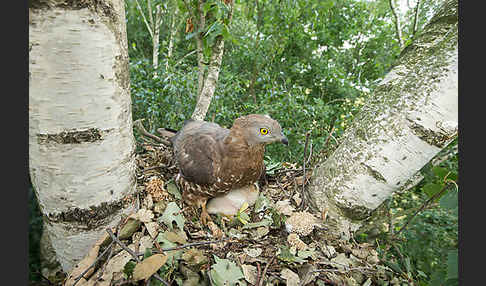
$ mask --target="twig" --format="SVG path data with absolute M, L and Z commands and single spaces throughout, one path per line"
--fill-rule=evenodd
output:
M 437 198 L 439 197 L 446 191 L 447 187 L 450 184 L 445 184 L 443 188 L 438 192 L 428 199 L 412 216 L 400 229 L 398 232 L 396 232 L 392 239 L 398 236 L 410 223 L 418 214 L 422 211 L 433 201 Z
M 192 51 L 183 56 L 180 60 L 179 58 L 179 61 L 174 64 L 174 68 L 175 67 L 181 63 L 182 63 L 183 60 L 189 56 L 195 53 L 196 52 L 198 51 L 196 49 Z
M 161 253 L 165 251 L 169 251 L 178 250 L 189 247 L 196 246 L 212 244 L 220 243 L 226 241 L 233 239 L 231 238 L 222 238 L 224 239 L 214 241 L 210 241 L 198 242 L 190 243 L 182 245 L 176 247 L 164 248 L 160 250 L 154 251 L 154 253 Z M 143 256 L 143 253 L 139 253 L 135 255 L 142 256 Z
M 162 165 L 149 167 L 141 170 L 143 172 L 159 168 L 167 168 L 167 166 L 163 164 Z
M 324 272 L 343 272 L 356 271 L 360 271 L 360 272 L 364 270 L 369 271 L 373 271 L 373 269 L 371 269 L 368 267 L 353 267 L 349 268 L 345 267 L 344 269 L 316 269 L 311 272 L 319 272 L 317 273 Z
M 148 132 L 144 127 L 142 123 L 143 119 L 137 119 L 133 124 L 133 125 L 141 134 L 145 136 L 153 139 L 160 143 L 161 143 L 167 146 L 170 146 L 171 144 L 170 142 L 155 135 Z
M 262 274 L 259 286 L 263 286 L 265 276 L 268 268 L 272 263 L 276 256 L 276 254 L 274 254 L 272 258 L 271 258 L 269 262 L 265 267 Z
M 109 247 L 110 248 L 110 252 L 109 253 L 106 261 L 103 265 L 98 276 L 98 280 L 100 280 L 104 272 L 109 261 L 113 255 L 113 246 L 112 248 L 113 240 Z M 122 217 L 116 227 L 116 236 L 119 237 L 119 231 L 121 226 L 124 222 L 127 219 Z
M 418 21 L 417 22 L 419 10 L 420 4 L 420 0 L 417 0 L 417 1 L 414 14 L 414 19 L 412 29 L 412 34 L 411 38 L 414 39 L 417 31 L 417 27 Z
M 330 140 L 331 136 L 332 138 L 332 133 L 333 133 L 335 128 L 334 123 L 330 131 L 329 130 L 329 134 L 324 143 L 323 148 L 325 148 Z
M 138 1 L 139 0 L 135 0 L 137 5 L 137 9 L 138 9 L 143 18 L 144 22 L 145 23 L 151 37 L 153 38 L 153 32 L 148 22 L 147 21 L 147 20 Z
M 261 269 L 260 264 L 259 262 L 255 262 L 257 263 L 257 274 L 256 281 L 255 285 L 259 286 L 260 284 L 260 279 Z
M 110 228 L 107 228 L 106 230 L 114 242 L 118 243 L 120 246 L 121 247 L 131 255 L 137 262 L 137 263 L 141 262 L 141 261 L 135 253 L 122 242 L 114 235 Z M 157 280 L 161 281 L 164 285 L 169 286 L 171 285 L 163 279 L 156 273 L 155 272 L 152 276 L 156 278 Z
M 72 286 L 75 286 L 80 280 L 90 269 L 96 265 L 96 264 L 100 259 L 102 257 L 111 249 L 114 242 L 112 241 L 104 251 L 96 258 L 94 262 L 79 275 L 75 280 Z

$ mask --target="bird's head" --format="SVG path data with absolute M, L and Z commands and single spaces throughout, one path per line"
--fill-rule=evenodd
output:
M 237 128 L 241 130 L 245 136 L 246 141 L 251 145 L 258 144 L 269 144 L 275 142 L 280 142 L 288 146 L 288 140 L 284 134 L 283 134 L 281 126 L 278 122 L 267 115 L 254 114 L 250 114 L 236 119 L 233 125 L 232 129 Z

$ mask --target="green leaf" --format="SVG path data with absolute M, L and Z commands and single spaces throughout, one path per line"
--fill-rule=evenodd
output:
M 440 206 L 445 209 L 449 210 L 450 209 L 454 209 L 458 207 L 458 193 L 454 190 L 447 192 L 440 200 Z
M 244 212 L 241 212 L 240 214 L 239 212 L 237 216 L 239 220 L 243 225 L 247 225 L 249 220 L 250 220 L 250 218 L 248 214 Z
M 241 269 L 233 262 L 227 259 L 221 259 L 215 255 L 213 255 L 216 263 L 211 266 L 210 275 L 212 284 L 218 286 L 229 285 L 227 286 L 235 285 L 241 279 L 245 277 Z
M 383 261 L 385 265 L 389 267 L 393 270 L 398 273 L 403 273 L 403 271 L 400 266 L 400 265 L 394 262 L 390 261 Z
M 185 219 L 182 214 L 181 210 L 175 202 L 170 202 L 167 206 L 163 214 L 159 219 L 162 222 L 171 229 L 173 229 L 172 221 L 173 222 L 175 221 L 177 225 L 180 230 L 183 230 Z
M 301 263 L 305 262 L 305 259 L 302 258 L 295 255 L 291 252 L 289 247 L 285 246 L 283 246 L 280 250 L 280 252 L 277 257 L 281 260 L 281 261 L 290 263 L 295 262 Z
M 447 259 L 447 274 L 446 279 L 453 279 L 458 278 L 458 249 L 449 251 Z
M 447 169 L 442 167 L 436 166 L 432 168 L 432 171 L 441 181 L 451 172 Z
M 147 247 L 145 250 L 143 258 L 144 259 L 148 257 L 152 256 L 152 252 L 151 248 Z
M 264 195 L 263 193 L 260 193 L 259 196 L 255 202 L 255 206 L 254 210 L 256 214 L 257 213 L 263 211 L 269 206 L 270 202 Z
M 123 271 L 127 276 L 127 277 L 131 277 L 133 273 L 133 271 L 137 263 L 133 261 L 128 261 L 125 265 Z
M 168 193 L 173 194 L 176 199 L 181 200 L 182 198 L 181 194 L 179 190 L 173 181 L 172 181 L 167 184 L 167 189 Z
M 253 223 L 249 223 L 243 226 L 242 229 L 247 229 L 259 227 L 264 226 L 270 226 L 272 224 L 273 220 L 268 218 L 264 218 L 262 221 Z
M 444 185 L 442 184 L 432 183 L 428 183 L 422 187 L 422 189 L 427 195 L 430 198 L 436 194 L 441 191 Z

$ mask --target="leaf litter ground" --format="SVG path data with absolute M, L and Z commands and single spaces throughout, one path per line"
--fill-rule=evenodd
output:
M 137 190 L 136 211 L 122 220 L 114 231 L 113 238 L 107 234 L 103 236 L 82 262 L 66 278 L 65 285 L 262 285 L 409 285 L 405 279 L 381 262 L 374 245 L 341 240 L 337 236 L 328 232 L 322 214 L 312 214 L 309 209 L 300 210 L 303 170 L 294 163 L 267 164 L 267 175 L 260 182 L 260 195 L 254 206 L 249 207 L 231 218 L 212 215 L 213 220 L 223 232 L 222 238 L 214 237 L 212 231 L 200 223 L 200 210 L 184 204 L 179 191 L 172 181 L 178 171 L 173 161 L 171 148 L 160 144 L 143 143 L 136 157 L 137 169 Z M 311 171 L 307 170 L 306 178 L 310 176 Z

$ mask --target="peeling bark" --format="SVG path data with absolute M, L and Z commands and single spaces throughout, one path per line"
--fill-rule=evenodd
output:
M 44 228 L 63 270 L 68 273 L 97 240 L 106 227 L 113 226 L 122 215 L 132 210 L 128 200 L 135 191 L 135 145 L 132 128 L 131 102 L 129 92 L 128 58 L 124 6 L 124 1 L 65 1 L 50 5 L 32 5 L 29 27 L 29 74 L 29 168 L 31 180 L 44 218 Z
M 381 82 L 368 102 L 344 134 L 342 143 L 326 161 L 320 163 L 313 173 L 313 179 L 308 189 L 312 199 L 320 210 L 329 209 L 329 219 L 336 232 L 348 238 L 351 231 L 356 231 L 366 219 L 396 191 L 403 187 L 409 179 L 457 136 L 458 129 L 458 97 L 457 0 L 445 2 L 442 8 L 413 43 L 404 49 L 394 67 Z

